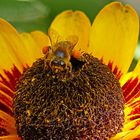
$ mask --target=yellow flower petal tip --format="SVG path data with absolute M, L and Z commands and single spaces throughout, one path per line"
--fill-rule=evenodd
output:
M 40 31 L 34 31 L 32 32 L 31 33 L 32 37 L 33 37 L 37 44 L 40 49 L 42 49 L 42 47 L 51 45 L 50 42 L 50 38 L 44 33 Z
M 62 37 L 66 39 L 67 37 L 68 39 L 68 36 L 74 35 L 78 37 L 78 42 L 76 46 L 75 47 L 76 51 L 77 50 L 81 49 L 82 51 L 86 51 L 88 46 L 89 37 L 90 27 L 91 29 L 91 24 L 88 18 L 83 12 L 79 11 L 75 11 L 67 10 L 69 11 L 65 11 L 61 13 L 57 16 L 56 17 L 53 21 L 50 27 L 51 30 L 51 28 L 53 29 Z
M 104 62 L 107 63 L 110 61 L 113 61 L 115 67 L 117 65 L 123 73 L 127 72 L 133 58 L 134 53 L 137 43 L 139 31 L 139 21 L 138 16 L 136 12 L 131 6 L 127 5 L 125 6 L 118 2 L 113 2 L 102 9 L 95 19 L 92 25 L 89 44 L 90 46 L 88 51 L 93 53 L 93 55 L 99 58 L 103 58 Z
M 8 29 L 11 30 L 12 32 L 14 32 L 12 31 L 17 32 L 15 28 L 8 22 L 5 20 L 1 18 L 0 19 L 0 29 L 4 29 L 2 30 L 3 32 L 5 28 L 7 31 L 6 27 L 10 28 Z
M 22 43 L 16 30 L 13 26 L 3 19 L 0 18 L 0 50 L 1 54 L 0 65 L 0 72 L 2 72 L 4 68 L 5 69 L 9 70 L 9 68 L 13 67 L 13 63 L 21 72 L 22 70 L 22 66 L 23 62 L 19 53 L 18 52 L 18 47 L 19 49 L 22 45 Z

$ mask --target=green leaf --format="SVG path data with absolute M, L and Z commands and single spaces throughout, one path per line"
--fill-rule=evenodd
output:
M 46 17 L 48 13 L 47 7 L 39 1 L 37 0 L 0 0 L 0 17 L 1 17 L 9 21 L 14 22 L 19 22 L 19 21 L 21 22 L 30 21 L 40 18 Z

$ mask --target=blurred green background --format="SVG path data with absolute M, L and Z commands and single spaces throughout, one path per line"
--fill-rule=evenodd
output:
M 99 11 L 107 4 L 113 1 L 115 0 L 112 0 L 64 0 L 0 0 L 0 17 L 5 19 L 8 21 L 13 25 L 14 25 L 19 32 L 29 32 L 35 30 L 41 30 L 45 32 L 47 32 L 47 30 L 51 22 L 57 14 L 64 10 L 70 9 L 75 10 L 81 10 L 85 12 L 88 16 L 92 22 Z M 130 3 L 138 11 L 136 12 L 140 12 L 139 10 L 140 0 L 120 0 L 121 2 L 126 3 Z M 131 69 L 135 66 L 137 61 L 140 57 L 140 47 L 138 47 L 136 52 L 135 54 L 135 58 L 133 61 Z
M 1 17 L 7 20 L 11 23 L 20 31 L 31 31 L 37 29 L 44 31 L 46 31 L 51 22 L 56 15 L 62 11 L 68 9 L 77 10 L 81 10 L 85 12 L 87 14 L 91 21 L 93 21 L 94 18 L 97 14 L 106 4 L 111 2 L 113 0 L 104 0 L 106 1 L 100 0 L 55 0 L 0 0 L 0 17 Z

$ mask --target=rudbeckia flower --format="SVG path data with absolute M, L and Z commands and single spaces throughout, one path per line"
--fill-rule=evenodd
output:
M 102 9 L 95 19 L 92 25 L 86 15 L 80 11 L 65 11 L 59 14 L 54 20 L 50 26 L 51 30 L 48 35 L 40 31 L 34 31 L 30 33 L 18 33 L 9 23 L 0 18 L 0 73 L 0 140 L 34 139 L 86 139 L 135 140 L 140 139 L 140 81 L 139 77 L 140 69 L 140 61 L 133 71 L 127 72 L 132 61 L 137 44 L 139 29 L 139 23 L 138 16 L 134 9 L 128 5 L 123 6 L 120 2 L 113 2 Z M 52 42 L 56 42 L 60 39 L 53 31 L 55 31 L 63 38 L 70 40 L 75 36 L 78 37 L 78 42 L 70 45 L 69 41 L 60 41 L 55 47 L 61 46 L 71 54 L 73 53 L 74 58 L 67 57 L 69 61 L 58 61 L 58 59 L 51 61 L 55 66 L 58 64 L 62 66 L 65 64 L 73 69 L 68 71 L 68 79 L 64 80 L 59 79 L 63 74 L 61 76 L 56 72 L 52 74 L 52 63 L 49 65 L 50 69 L 45 67 L 48 66 L 48 57 L 52 57 L 48 46 L 52 45 Z M 56 55 L 62 58 L 65 56 L 66 51 L 57 51 Z M 64 45 L 75 46 L 71 53 Z M 56 75 L 59 76 L 58 80 Z M 45 58 L 43 55 L 45 52 Z

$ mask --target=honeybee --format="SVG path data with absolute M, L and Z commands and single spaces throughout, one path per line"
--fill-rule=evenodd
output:
M 64 70 L 68 71 L 71 71 L 72 69 L 72 65 L 70 61 L 72 54 L 76 54 L 75 53 L 73 50 L 78 41 L 78 37 L 73 35 L 66 38 L 67 39 L 62 39 L 60 36 L 55 30 L 51 29 L 50 29 L 48 33 L 49 37 L 50 37 L 51 45 L 50 47 L 45 47 L 43 48 L 43 52 L 45 55 L 45 68 L 51 68 L 53 72 L 58 73 L 56 72 L 66 71 Z

